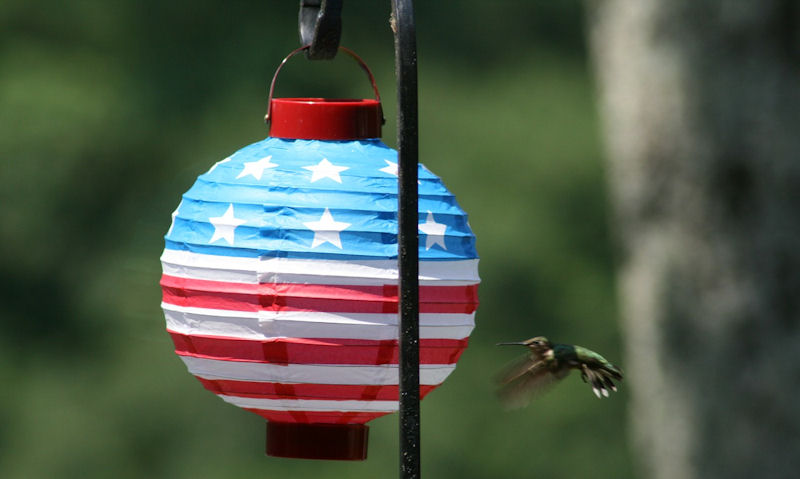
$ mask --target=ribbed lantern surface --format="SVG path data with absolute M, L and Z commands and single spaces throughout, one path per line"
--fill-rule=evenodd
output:
M 357 425 L 398 410 L 397 183 L 397 152 L 376 139 L 338 140 L 289 139 L 270 137 L 242 149 L 212 166 L 182 197 L 167 235 L 162 260 L 163 309 L 176 352 L 201 384 L 227 402 L 253 412 L 276 424 Z M 420 380 L 422 397 L 442 383 L 453 370 L 474 326 L 478 281 L 476 243 L 465 214 L 437 176 L 419 166 L 420 309 Z

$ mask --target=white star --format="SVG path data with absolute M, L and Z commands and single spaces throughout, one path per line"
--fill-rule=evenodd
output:
M 172 212 L 171 216 L 172 218 L 172 222 L 170 227 L 167 233 L 167 236 L 171 235 L 172 232 L 174 227 L 175 221 L 175 220 L 182 205 L 182 199 L 181 201 L 176 209 Z
M 314 248 L 327 242 L 332 244 L 342 250 L 341 240 L 339 233 L 351 225 L 350 223 L 338 222 L 334 220 L 328 208 L 326 208 L 323 213 L 319 221 L 305 222 L 304 225 L 315 232 L 311 247 Z
M 426 222 L 419 224 L 418 229 L 427 235 L 426 242 L 426 250 L 437 244 L 446 250 L 444 233 L 447 227 L 447 224 L 437 223 L 435 222 L 432 211 L 428 211 Z
M 228 244 L 233 245 L 234 241 L 234 230 L 240 225 L 246 223 L 246 220 L 240 218 L 236 218 L 234 214 L 234 208 L 231 203 L 223 216 L 209 218 L 209 220 L 215 229 L 209 243 L 212 243 L 220 239 L 224 239 Z
M 253 162 L 244 163 L 244 167 L 240 174 L 235 178 L 238 179 L 248 175 L 252 175 L 258 180 L 260 180 L 265 169 L 274 168 L 280 166 L 270 161 L 273 156 L 270 155 Z
M 349 167 L 336 166 L 331 163 L 325 158 L 323 158 L 318 165 L 305 166 L 302 168 L 312 171 L 311 183 L 327 177 L 339 183 L 343 183 L 339 173 L 342 171 L 349 169 Z
M 392 162 L 389 160 L 384 159 L 384 160 L 387 164 L 387 166 L 378 170 L 385 173 L 398 177 L 398 163 L 394 162 Z M 421 185 L 421 183 L 418 179 L 417 183 Z
M 398 176 L 398 163 L 394 162 L 391 162 L 390 160 L 384 160 L 387 164 L 387 166 L 379 170 L 386 173 L 394 176 Z
M 208 170 L 207 174 L 211 173 L 212 172 L 216 169 L 216 167 L 224 163 L 230 162 L 232 158 L 230 157 L 228 157 L 216 163 Z

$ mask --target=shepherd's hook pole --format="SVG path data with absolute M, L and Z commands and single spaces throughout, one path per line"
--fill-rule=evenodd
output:
M 412 0 L 392 0 L 392 13 L 391 24 L 394 31 L 398 102 L 398 251 L 400 336 L 399 375 L 400 479 L 420 479 L 420 409 L 419 386 L 419 255 L 418 242 L 418 119 L 417 64 L 416 36 Z

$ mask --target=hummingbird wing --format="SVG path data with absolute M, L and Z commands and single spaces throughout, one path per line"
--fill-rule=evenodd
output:
M 551 373 L 545 361 L 530 354 L 518 359 L 506 367 L 497 378 L 499 385 L 497 393 L 502 403 L 509 409 L 523 408 L 535 396 L 544 392 L 560 379 Z

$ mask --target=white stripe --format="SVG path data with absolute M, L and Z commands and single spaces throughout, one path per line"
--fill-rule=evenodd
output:
M 187 278 L 236 282 L 253 284 L 264 283 L 337 284 L 370 285 L 396 284 L 398 276 L 397 260 L 358 260 L 338 261 L 267 257 L 261 258 L 247 258 L 200 254 L 187 251 L 165 249 L 161 257 L 163 274 Z M 480 282 L 478 274 L 478 259 L 450 261 L 420 261 L 420 285 L 458 286 L 476 284 Z
M 227 361 L 185 356 L 179 356 L 186 365 L 190 373 L 201 378 L 213 380 L 222 380 L 226 379 L 245 381 L 295 383 L 358 385 L 399 385 L 398 365 L 316 365 L 298 364 L 280 365 L 264 363 Z M 430 365 L 422 364 L 420 368 L 420 385 L 440 385 L 454 369 L 456 365 Z
M 293 399 L 269 399 L 219 395 L 225 402 L 244 408 L 280 411 L 335 411 L 358 412 L 394 412 L 398 410 L 398 402 L 379 400 L 372 401 L 352 400 L 315 400 Z
M 258 258 L 207 255 L 177 250 L 165 249 L 161 255 L 162 269 L 163 273 L 173 276 L 188 278 L 258 284 Z
M 184 334 L 216 336 L 259 340 L 277 337 L 320 338 L 346 338 L 372 340 L 398 339 L 398 314 L 334 313 L 298 311 L 278 312 L 272 311 L 250 312 L 184 307 L 162 302 L 168 329 Z M 420 339 L 463 339 L 468 337 L 474 328 L 474 314 L 440 314 L 422 313 L 420 317 Z

